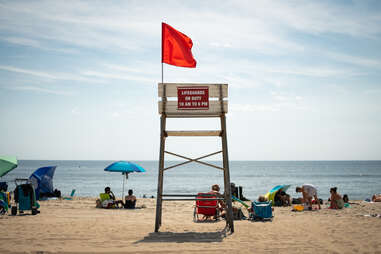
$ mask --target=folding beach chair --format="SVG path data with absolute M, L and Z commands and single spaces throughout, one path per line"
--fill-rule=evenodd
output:
M 17 185 L 14 191 L 14 197 L 15 205 L 12 205 L 11 213 L 12 215 L 16 215 L 17 214 L 17 210 L 19 210 L 19 214 L 25 212 L 23 211 L 30 210 L 33 216 L 40 212 L 37 210 L 40 206 L 36 200 L 35 191 L 32 184 L 27 183 L 25 184 Z
M 194 210 L 194 222 L 205 221 L 206 221 L 206 219 L 212 218 L 213 220 L 217 220 L 218 218 L 219 213 L 217 196 L 213 194 L 207 193 L 198 193 L 196 197 L 196 202 Z M 198 215 L 203 215 L 203 220 L 199 219 Z
M 261 202 L 253 201 L 252 204 L 252 210 L 250 214 L 250 219 L 256 221 L 271 221 L 273 217 L 272 208 L 272 203 L 271 201 L 267 202 Z
M 72 200 L 74 196 L 76 189 L 72 189 L 72 191 L 70 195 L 71 196 L 64 196 L 63 199 L 66 200 Z
M 100 198 L 101 206 L 104 208 L 114 208 L 116 207 L 113 200 L 111 199 L 109 194 L 105 193 L 100 193 Z

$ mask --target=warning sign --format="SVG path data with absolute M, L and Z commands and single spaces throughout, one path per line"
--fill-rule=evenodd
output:
M 181 110 L 205 110 L 209 109 L 209 91 L 207 86 L 199 86 L 197 87 L 193 86 L 191 87 L 177 87 L 178 101 L 178 109 Z

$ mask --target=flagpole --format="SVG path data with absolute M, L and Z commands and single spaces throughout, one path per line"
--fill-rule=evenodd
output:
M 163 39 L 164 33 L 163 35 L 164 31 L 164 24 L 162 21 L 162 31 L 161 46 L 161 54 L 162 52 L 161 57 L 161 72 L 162 76 L 161 83 L 163 83 L 163 45 L 164 47 Z

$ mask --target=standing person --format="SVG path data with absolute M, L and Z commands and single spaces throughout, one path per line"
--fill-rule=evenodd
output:
M 331 196 L 330 199 L 331 200 L 331 204 L 329 208 L 334 209 L 342 209 L 344 206 L 344 201 L 342 197 L 337 192 L 337 187 L 334 187 L 330 189 Z
M 302 200 L 303 203 L 307 203 L 309 207 L 309 210 L 312 210 L 312 199 L 313 197 L 318 205 L 318 208 L 321 209 L 320 202 L 317 196 L 317 188 L 313 185 L 309 184 L 305 184 L 301 186 L 303 187 L 296 187 L 296 192 L 302 192 L 303 197 Z

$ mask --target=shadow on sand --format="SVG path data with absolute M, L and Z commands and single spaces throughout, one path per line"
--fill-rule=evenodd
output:
M 179 233 L 171 232 L 163 232 L 151 233 L 147 236 L 142 239 L 134 243 L 160 242 L 174 242 L 178 243 L 191 242 L 222 242 L 223 238 L 227 237 L 226 236 L 226 231 L 224 230 L 220 232 L 183 232 Z

